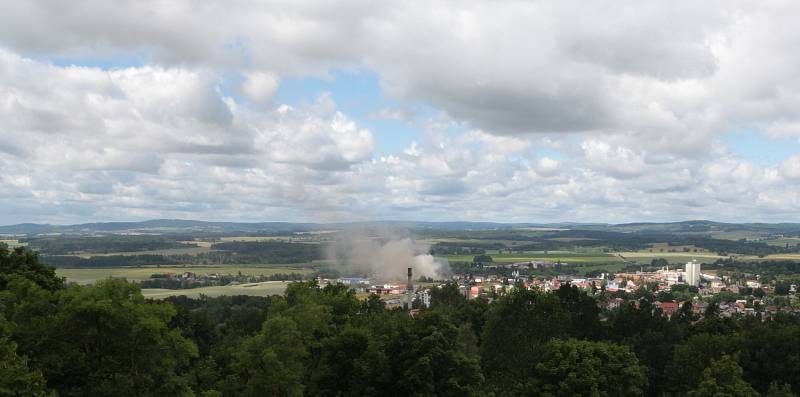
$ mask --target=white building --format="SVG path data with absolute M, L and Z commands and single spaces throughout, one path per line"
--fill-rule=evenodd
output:
M 701 268 L 700 264 L 694 259 L 691 261 L 686 263 L 685 268 L 685 279 L 686 283 L 693 286 L 699 286 Z

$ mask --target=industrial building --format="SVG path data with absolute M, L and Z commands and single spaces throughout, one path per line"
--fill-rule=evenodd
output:
M 686 263 L 685 268 L 685 273 L 684 275 L 686 283 L 693 286 L 699 286 L 701 271 L 701 265 L 694 258 L 692 261 Z

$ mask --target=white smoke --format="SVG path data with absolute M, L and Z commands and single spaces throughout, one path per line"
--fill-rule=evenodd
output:
M 402 237 L 394 233 L 384 231 L 379 233 L 370 235 L 363 233 L 348 233 L 340 235 L 335 242 L 329 245 L 327 249 L 327 259 L 336 265 L 335 269 L 346 275 L 362 275 L 371 277 L 381 280 L 405 280 L 407 268 L 412 266 L 415 279 L 422 277 L 429 277 L 435 279 L 441 279 L 449 276 L 449 265 L 447 261 L 436 258 L 429 254 L 429 245 L 416 243 L 409 237 Z

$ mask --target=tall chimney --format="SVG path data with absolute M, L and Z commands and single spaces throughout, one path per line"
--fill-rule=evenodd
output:
M 407 272 L 407 277 L 406 306 L 409 311 L 412 307 L 413 286 L 412 281 L 412 267 L 408 267 Z

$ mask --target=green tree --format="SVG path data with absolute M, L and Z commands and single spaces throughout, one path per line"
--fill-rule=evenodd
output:
M 670 380 L 667 384 L 670 390 L 680 394 L 684 394 L 697 387 L 702 377 L 703 371 L 713 360 L 718 359 L 724 354 L 733 354 L 737 352 L 742 342 L 741 337 L 723 335 L 705 334 L 692 335 L 684 342 L 674 347 L 670 360 L 666 367 L 666 372 Z
M 432 309 L 439 308 L 456 308 L 466 302 L 466 298 L 461 292 L 457 284 L 453 282 L 448 282 L 438 287 L 430 288 L 430 301 Z
M 360 368 L 370 348 L 371 336 L 366 329 L 347 327 L 338 334 L 323 341 L 310 383 L 309 395 L 322 396 L 334 396 L 345 394 L 349 391 L 355 391 L 355 385 L 359 383 Z
M 551 338 L 568 335 L 570 314 L 563 309 L 558 296 L 540 291 L 516 288 L 491 305 L 483 332 L 481 349 L 482 365 L 489 381 L 497 385 L 521 384 L 531 375 L 536 364 L 541 357 L 544 344 Z
M 718 360 L 712 360 L 710 366 L 703 371 L 703 377 L 697 389 L 689 392 L 688 397 L 752 397 L 760 395 L 753 387 L 742 379 L 742 369 L 739 365 L 735 356 L 728 355 L 724 355 Z
M 580 338 L 593 339 L 597 339 L 601 337 L 602 333 L 602 329 L 599 318 L 600 310 L 595 299 L 589 296 L 583 291 L 579 289 L 574 285 L 564 284 L 557 290 L 557 295 L 560 301 L 561 305 L 569 315 L 570 335 Z
M 755 321 L 744 323 L 742 349 L 740 357 L 745 379 L 757 389 L 763 391 L 767 389 L 772 380 L 789 383 L 794 390 L 800 389 L 800 346 L 797 342 L 800 337 L 800 325 L 791 323 L 766 322 Z
M 611 313 L 610 320 L 610 328 L 607 333 L 608 337 L 613 341 L 630 346 L 640 361 L 648 367 L 649 389 L 647 394 L 656 395 L 660 394 L 668 385 L 667 373 L 665 366 L 669 360 L 673 347 L 683 339 L 683 326 L 677 322 L 669 321 L 656 312 L 651 301 L 646 298 L 641 298 L 638 303 L 638 307 L 628 304 L 621 306 L 619 310 Z
M 23 247 L 17 247 L 10 252 L 5 245 L 0 245 L 0 290 L 6 289 L 10 276 L 15 275 L 21 276 L 35 283 L 42 288 L 53 291 L 62 288 L 64 283 L 63 278 L 57 277 L 54 268 L 45 265 L 41 263 L 37 254 L 27 250 Z
M 459 338 L 459 330 L 448 317 L 436 312 L 422 314 L 413 324 L 410 337 L 406 340 L 396 340 L 390 351 L 396 351 L 406 346 L 406 350 L 399 355 L 397 372 L 400 376 L 396 381 L 401 388 L 396 389 L 400 395 L 437 396 L 469 396 L 476 395 L 484 381 L 477 356 L 468 356 L 469 349 L 462 345 L 463 338 Z
M 239 388 L 234 394 L 244 396 L 302 396 L 305 387 L 303 381 L 305 374 L 306 361 L 309 354 L 303 342 L 302 335 L 296 323 L 291 319 L 281 315 L 275 315 L 265 321 L 261 331 L 255 336 L 245 341 L 240 350 L 236 353 L 232 367 L 236 374 L 235 386 Z
M 775 284 L 775 286 L 774 291 L 776 295 L 788 295 L 790 290 L 790 283 L 785 281 L 780 281 Z
M 527 385 L 525 394 L 549 397 L 564 396 L 642 396 L 647 383 L 646 367 L 640 365 L 634 353 L 628 347 L 605 342 L 580 341 L 575 339 L 564 340 L 554 339 L 546 345 L 542 359 L 535 367 L 535 371 L 532 381 Z
M 145 301 L 138 287 L 125 281 L 108 279 L 93 286 L 75 286 L 52 293 L 47 292 L 30 282 L 13 281 L 7 295 L 19 300 L 12 305 L 10 320 L 15 323 L 13 334 L 22 352 L 30 357 L 33 364 L 41 370 L 50 387 L 63 396 L 103 395 L 130 396 L 183 395 L 191 393 L 186 379 L 183 375 L 192 358 L 197 355 L 197 349 L 192 342 L 182 337 L 179 331 L 168 327 L 169 320 L 176 314 L 171 304 Z
M 27 357 L 17 355 L 17 344 L 8 338 L 8 324 L 0 314 L 0 397 L 34 396 L 37 397 L 50 395 L 46 388 L 46 382 L 40 371 L 30 368 Z
M 777 382 L 772 382 L 767 392 L 764 396 L 767 397 L 792 397 L 796 396 L 791 392 L 791 387 L 787 384 L 781 384 Z

